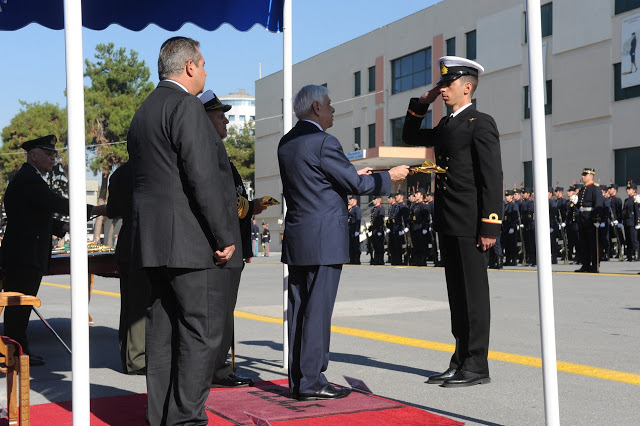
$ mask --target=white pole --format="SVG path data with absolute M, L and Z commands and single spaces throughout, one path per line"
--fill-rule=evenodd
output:
M 548 185 L 544 103 L 544 83 L 540 7 L 540 0 L 527 0 L 527 17 L 529 64 L 529 78 L 531 102 L 531 123 L 535 201 L 536 229 L 536 241 L 538 272 L 539 304 L 541 323 L 541 335 L 545 413 L 546 425 L 559 425 L 559 409 L 554 315 L 553 302 L 553 289 L 551 263 L 549 207 L 546 189 Z
M 283 134 L 286 134 L 292 127 L 292 0 L 285 0 L 283 14 Z M 283 368 L 288 369 L 288 355 L 289 351 L 288 330 L 287 310 L 288 300 L 288 278 L 289 274 L 287 265 L 283 263 Z M 286 204 L 283 198 L 284 212 L 286 218 Z
M 86 194 L 84 100 L 82 34 L 82 17 L 81 0 L 64 0 L 66 68 L 69 162 L 70 230 L 71 268 L 72 344 L 72 413 L 73 423 L 77 425 L 88 425 L 90 421 L 89 339 L 88 310 L 88 268 L 86 232 Z

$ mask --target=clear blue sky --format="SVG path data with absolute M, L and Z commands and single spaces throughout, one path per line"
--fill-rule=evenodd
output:
M 204 31 L 189 23 L 176 32 L 169 32 L 152 25 L 139 32 L 133 32 L 114 25 L 103 31 L 83 30 L 83 42 L 84 58 L 93 61 L 96 44 L 113 42 L 118 47 L 135 50 L 151 71 L 151 81 L 157 83 L 157 54 L 163 41 L 177 34 L 200 40 L 208 74 L 206 88 L 220 94 L 227 94 L 242 88 L 254 95 L 255 82 L 259 77 L 259 63 L 262 63 L 262 77 L 282 70 L 282 33 L 268 33 L 262 26 L 255 26 L 251 31 L 241 32 L 226 24 L 213 32 Z M 30 102 L 48 102 L 66 106 L 64 91 L 66 86 L 65 67 L 64 32 L 47 29 L 38 25 L 32 24 L 15 32 L 0 32 L 2 64 L 0 91 L 0 129 L 4 128 L 20 110 L 19 100 Z M 296 63 L 437 3 L 439 0 L 394 3 L 382 0 L 325 0 L 321 1 L 295 0 L 293 4 L 293 62 Z

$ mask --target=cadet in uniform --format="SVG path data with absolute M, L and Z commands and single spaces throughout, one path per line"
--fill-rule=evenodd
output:
M 438 244 L 438 235 L 433 226 L 434 206 L 433 194 L 428 190 L 425 194 L 425 198 L 426 202 L 425 207 L 427 218 L 426 219 L 429 225 L 427 236 L 427 246 L 429 247 L 427 255 L 427 260 L 430 260 L 434 262 L 434 267 L 442 266 L 439 255 Z
M 536 266 L 536 254 L 535 231 L 535 206 L 533 200 L 531 199 L 532 191 L 530 187 L 524 187 L 523 200 L 520 208 L 521 220 L 523 227 L 524 244 L 527 258 L 523 262 L 523 266 L 527 265 L 532 266 Z
M 616 238 L 616 246 L 617 250 L 610 255 L 622 258 L 622 248 L 624 244 L 623 223 L 623 201 L 617 196 L 618 188 L 616 184 L 612 183 L 608 189 L 611 208 L 611 226 L 612 228 L 610 233 L 611 245 L 613 249 L 613 239 Z
M 558 221 L 558 237 L 563 243 L 562 252 L 558 246 L 558 252 L 555 254 L 560 257 L 564 257 L 563 253 L 568 250 L 567 249 L 568 242 L 566 234 L 566 221 L 567 215 L 568 201 L 563 197 L 564 187 L 556 186 L 554 190 L 558 211 L 557 219 Z
M 451 314 L 451 328 L 457 345 L 447 370 L 429 378 L 428 383 L 451 387 L 460 387 L 491 382 L 487 360 L 489 341 L 490 308 L 488 274 L 488 250 L 494 245 L 501 228 L 502 198 L 502 174 L 499 133 L 493 117 L 476 110 L 472 103 L 472 98 L 478 83 L 478 75 L 484 70 L 478 63 L 464 58 L 445 56 L 438 60 L 442 77 L 433 89 L 420 97 L 411 99 L 404 124 L 403 139 L 407 144 L 433 146 L 437 165 L 445 169 L 445 173 L 436 175 L 434 225 L 440 236 Z M 421 123 L 429 107 L 441 95 L 446 105 L 452 107 L 452 114 L 443 118 L 434 129 L 421 129 Z
M 386 241 L 387 239 L 387 263 L 392 263 L 392 237 L 391 233 L 393 222 L 392 222 L 395 211 L 395 206 L 396 202 L 395 193 L 389 193 L 388 198 L 389 210 L 386 222 L 386 229 L 385 233 L 387 236 Z
M 597 234 L 602 215 L 603 199 L 601 191 L 598 185 L 593 182 L 595 171 L 593 168 L 584 168 L 582 174 L 582 179 L 585 186 L 579 190 L 576 206 L 579 212 L 578 221 L 580 236 L 580 249 L 581 253 L 582 267 L 574 272 L 581 272 L 598 273 L 598 267 Z
M 554 193 L 553 188 L 549 187 L 548 190 L 549 214 L 549 222 L 550 226 L 549 230 L 550 234 L 551 254 L 551 264 L 557 264 L 558 245 L 557 241 L 558 235 L 558 205 L 554 198 Z
M 600 218 L 598 234 L 599 242 L 599 259 L 602 261 L 608 261 L 610 257 L 609 224 L 610 226 L 611 207 L 608 190 L 607 186 L 601 186 L 600 188 L 603 198 L 603 203 L 602 214 Z
M 411 233 L 411 238 L 413 246 L 411 261 L 411 264 L 415 266 L 426 266 L 427 242 L 427 237 L 429 226 L 429 215 L 426 204 L 424 202 L 424 189 L 419 189 L 415 191 L 414 202 L 410 209 Z
M 519 214 L 519 210 L 517 205 L 513 199 L 516 190 L 505 190 L 505 202 L 506 200 L 505 210 L 502 227 L 503 244 L 505 251 L 506 260 L 505 265 L 510 266 L 516 266 L 518 262 L 518 251 L 517 242 Z
M 358 265 L 361 264 L 360 259 L 361 254 L 359 237 L 360 233 L 362 218 L 362 212 L 360 208 L 357 204 L 358 200 L 354 195 L 349 199 L 348 210 L 348 219 L 349 241 L 349 250 L 350 264 L 354 264 Z
M 629 182 L 627 185 L 627 191 L 628 197 L 625 201 L 623 214 L 626 244 L 627 261 L 634 261 L 639 259 L 639 245 L 637 235 L 637 230 L 640 229 L 640 213 L 637 201 L 636 202 L 637 187 L 636 183 Z
M 409 219 L 409 210 L 404 201 L 404 192 L 400 189 L 396 194 L 395 198 L 396 202 L 393 207 L 393 216 L 391 216 L 391 231 L 389 240 L 391 252 L 391 265 L 397 265 L 408 264 L 408 257 L 403 258 L 409 245 L 406 233 L 408 231 Z
M 375 195 L 373 198 L 373 202 L 374 206 L 371 213 L 371 220 L 369 228 L 372 245 L 373 249 L 373 253 L 371 261 L 371 265 L 384 265 L 384 252 L 385 218 L 385 209 L 382 205 L 381 195 Z
M 574 260 L 575 264 L 581 264 L 581 258 L 579 241 L 578 222 L 578 218 L 579 212 L 577 208 L 578 196 L 578 189 L 575 184 L 569 187 L 568 192 L 569 199 L 567 203 L 567 214 L 566 227 L 568 243 L 568 260 Z

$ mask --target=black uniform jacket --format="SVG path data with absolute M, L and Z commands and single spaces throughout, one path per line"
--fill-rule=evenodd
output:
M 495 122 L 491 116 L 477 111 L 472 104 L 445 125 L 446 117 L 442 119 L 434 129 L 420 129 L 421 122 L 428 109 L 428 105 L 420 103 L 418 98 L 411 98 L 403 130 L 403 141 L 410 145 L 434 146 L 436 165 L 446 169 L 446 173 L 436 175 L 434 226 L 438 232 L 456 236 L 475 237 L 480 235 L 500 235 L 502 204 L 502 172 L 499 134 Z
M 2 244 L 4 266 L 16 264 L 30 265 L 38 268 L 42 271 L 47 270 L 52 248 L 52 234 L 63 238 L 66 232 L 62 230 L 63 222 L 53 219 L 53 213 L 69 215 L 69 200 L 61 196 L 49 188 L 47 184 L 32 165 L 25 163 L 10 182 L 7 188 L 4 200 L 7 217 L 7 225 L 5 234 Z M 88 216 L 93 206 L 88 206 Z

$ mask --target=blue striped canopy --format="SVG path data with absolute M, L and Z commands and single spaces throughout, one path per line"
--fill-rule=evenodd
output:
M 251 29 L 256 23 L 261 25 L 271 32 L 282 32 L 284 0 L 118 0 L 82 0 L 82 21 L 85 28 L 96 30 L 103 30 L 113 23 L 134 31 L 140 31 L 150 24 L 154 24 L 168 31 L 176 31 L 186 23 L 191 23 L 211 32 L 226 22 L 238 30 L 245 31 Z M 34 22 L 51 29 L 59 30 L 64 28 L 64 0 L 0 0 L 0 30 L 17 30 Z

